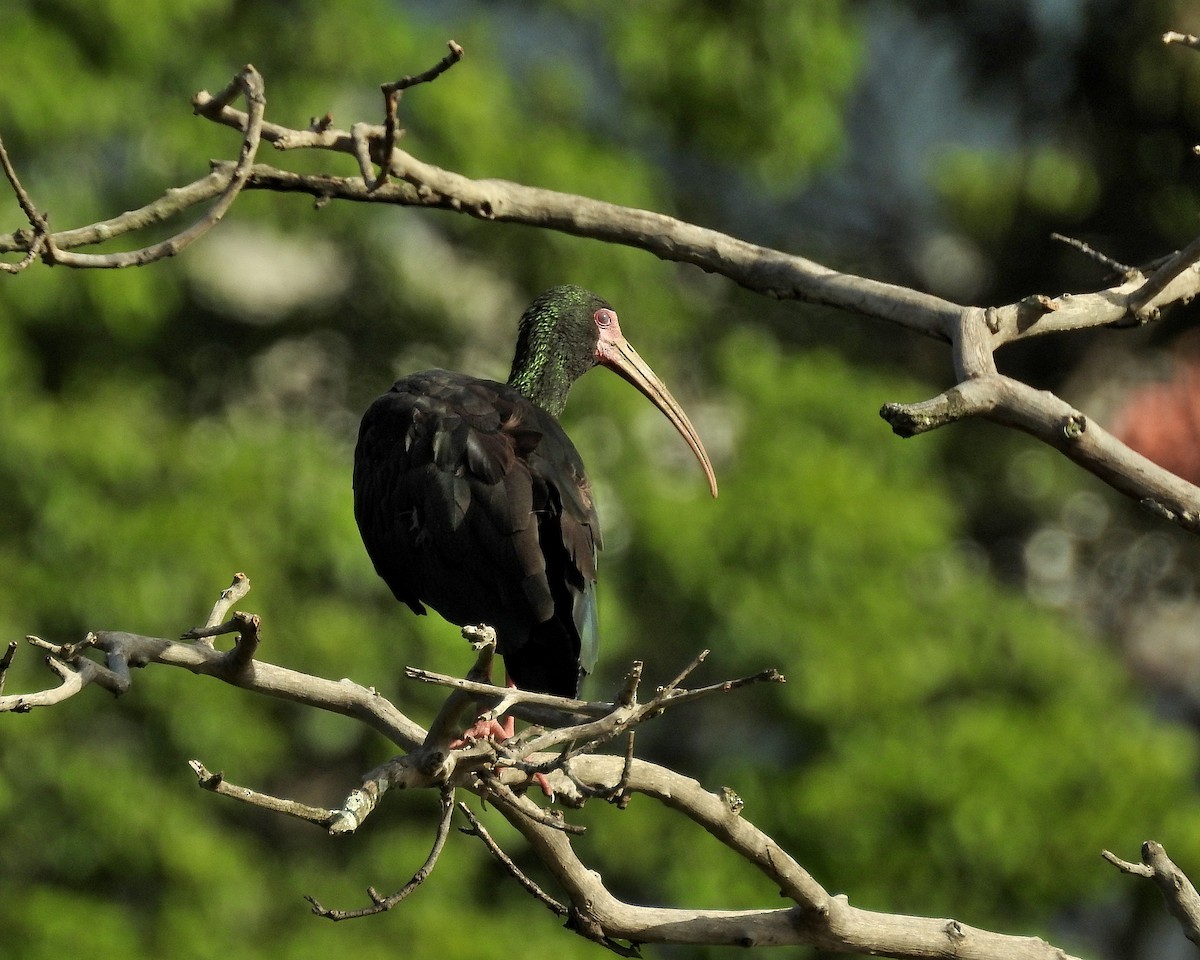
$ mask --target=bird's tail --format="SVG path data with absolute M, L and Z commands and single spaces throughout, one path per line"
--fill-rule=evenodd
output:
M 583 678 L 587 674 L 580 662 L 580 640 L 573 630 L 569 630 L 556 618 L 534 626 L 523 644 L 504 653 L 505 667 L 510 679 L 521 689 L 572 698 L 577 697 Z

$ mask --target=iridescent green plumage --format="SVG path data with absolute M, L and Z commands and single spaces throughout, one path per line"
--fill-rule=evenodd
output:
M 613 309 L 606 301 L 584 288 L 572 285 L 563 285 L 548 290 L 533 301 L 524 313 L 520 321 L 512 368 L 507 383 L 554 417 L 562 416 L 571 385 L 596 364 L 597 330 L 592 318 L 598 309 Z

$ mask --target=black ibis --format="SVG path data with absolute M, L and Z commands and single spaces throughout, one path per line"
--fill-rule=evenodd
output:
M 708 456 L 691 423 L 671 394 L 621 334 L 616 312 L 605 300 L 581 287 L 558 286 L 537 297 L 522 315 L 512 367 L 507 384 L 438 369 L 406 375 L 369 407 L 360 425 L 353 477 L 355 517 L 373 566 L 398 599 L 420 615 L 428 605 L 457 626 L 484 623 L 493 626 L 509 680 L 521 689 L 574 697 L 596 659 L 598 648 L 595 587 L 600 532 L 590 484 L 578 452 L 558 421 L 573 382 L 595 365 L 607 366 L 634 385 L 668 417 L 700 460 L 714 498 L 718 489 Z

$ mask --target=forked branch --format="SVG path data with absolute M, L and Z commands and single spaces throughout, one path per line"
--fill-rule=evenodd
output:
M 1106 850 L 1101 853 L 1103 857 L 1123 872 L 1152 880 L 1161 892 L 1168 909 L 1178 921 L 1188 939 L 1200 947 L 1200 896 L 1189 879 L 1167 855 L 1161 844 L 1149 840 L 1143 843 L 1141 850 L 1142 861 L 1139 865 L 1125 861 Z
M 563 891 L 563 901 L 546 892 L 544 884 L 509 866 L 509 873 L 545 906 L 568 917 L 568 928 L 622 955 L 634 955 L 640 942 L 741 945 L 806 944 L 832 950 L 875 953 L 898 957 L 928 957 L 955 948 L 959 957 L 1064 957 L 1041 941 L 978 931 L 952 921 L 878 914 L 853 908 L 841 897 L 833 897 L 781 847 L 744 817 L 742 800 L 728 787 L 711 793 L 691 778 L 636 758 L 629 747 L 620 755 L 602 755 L 592 746 L 553 751 L 571 739 L 596 738 L 602 743 L 665 710 L 745 685 L 742 680 L 685 691 L 681 685 L 703 658 L 699 657 L 644 705 L 636 702 L 640 671 L 635 668 L 615 701 L 604 705 L 569 701 L 568 717 L 581 712 L 584 718 L 566 729 L 528 732 L 509 744 L 484 741 L 447 750 L 428 743 L 427 732 L 371 689 L 296 672 L 255 659 L 251 671 L 237 666 L 239 639 L 228 653 L 213 648 L 204 636 L 190 642 L 98 630 L 78 645 L 42 644 L 56 673 L 77 679 L 47 693 L 0 697 L 0 711 L 19 712 L 56 702 L 87 689 L 90 670 L 128 679 L 130 668 L 157 665 L 178 667 L 259 693 L 348 716 L 384 735 L 404 753 L 365 775 L 338 808 L 321 807 L 236 785 L 198 761 L 191 762 L 201 788 L 311 823 L 335 834 L 354 831 L 392 788 L 436 789 L 442 798 L 442 814 L 428 859 L 407 884 L 388 896 L 369 890 L 371 905 L 353 910 L 327 909 L 314 899 L 314 911 L 335 920 L 390 910 L 422 884 L 445 849 L 454 790 L 463 789 L 483 798 L 524 836 L 550 879 Z M 621 809 L 634 796 L 664 804 L 713 836 L 764 876 L 767 891 L 781 892 L 790 904 L 764 910 L 726 911 L 651 908 L 623 902 L 605 888 L 598 874 L 575 854 L 571 838 L 581 831 L 562 809 L 600 798 Z M 530 774 L 545 769 L 560 803 L 552 808 L 534 801 Z M 473 814 L 471 831 L 503 862 L 512 862 Z M 226 592 L 209 619 L 224 617 L 235 598 Z M 744 682 L 779 680 L 771 671 Z M 517 696 L 511 709 L 520 713 L 530 707 Z M 106 666 L 91 660 L 91 650 L 105 654 Z M 239 575 L 232 588 L 236 594 L 247 581 Z M 504 692 L 480 683 L 494 697 Z M 0 671 L 12 658 L 0 657 Z
M 449 831 L 454 809 L 453 790 L 444 787 L 441 794 L 441 815 L 432 848 L 424 864 L 404 886 L 389 896 L 382 896 L 372 887 L 368 888 L 367 893 L 372 902 L 371 906 L 353 910 L 326 908 L 314 897 L 306 896 L 315 915 L 335 921 L 365 917 L 388 911 L 408 897 L 413 892 L 428 878 L 442 853 Z
M 238 160 L 222 178 L 216 202 L 202 217 L 189 227 L 161 242 L 133 251 L 104 254 L 83 254 L 72 252 L 49 227 L 47 215 L 40 212 L 22 186 L 0 140 L 0 163 L 32 228 L 13 235 L 10 240 L 27 254 L 19 264 L 5 264 L 5 272 L 15 273 L 29 265 L 36 256 L 48 264 L 80 268 L 113 269 L 144 265 L 176 255 L 206 234 L 223 218 L 248 180 L 257 154 L 265 111 L 265 96 L 263 80 L 253 66 L 247 64 L 209 104 L 210 109 L 224 108 L 241 93 L 247 104 L 246 123 Z M 125 230 L 110 231 L 101 223 L 85 229 L 92 238 L 91 243 L 99 242 Z M 117 218 L 114 224 L 132 229 L 145 223 L 147 218 L 136 213 Z M 182 196 L 175 198 L 176 211 L 192 204 Z M 189 196 L 206 199 L 198 197 L 193 189 Z M 0 253 L 6 247 L 0 243 Z
M 1022 430 L 1056 448 L 1102 480 L 1189 531 L 1199 531 L 1200 489 L 1137 455 L 1086 417 L 1089 434 L 1084 443 L 1061 442 L 1061 400 L 1047 393 L 1043 403 L 1005 402 L 1018 387 L 1000 392 L 996 353 L 1008 343 L 1044 334 L 1105 326 L 1136 326 L 1156 319 L 1166 308 L 1200 295 L 1200 239 L 1142 270 L 1124 269 L 1119 284 L 1099 291 L 1055 296 L 1033 294 L 1015 303 L 984 308 L 962 305 L 916 290 L 834 270 L 802 257 L 768 248 L 657 213 L 495 179 L 476 180 L 428 164 L 399 148 L 398 100 L 402 91 L 440 76 L 462 57 L 462 48 L 451 42 L 450 53 L 430 70 L 383 85 L 384 123 L 355 123 L 348 132 L 334 128 L 328 117 L 301 130 L 266 121 L 261 77 L 249 66 L 215 96 L 202 91 L 193 98 L 193 108 L 202 117 L 238 130 L 244 138 L 238 162 L 218 164 L 212 173 L 139 209 L 90 226 L 55 233 L 21 186 L 0 142 L 0 162 L 32 228 L 0 238 L 0 251 L 23 254 L 20 262 L 0 264 L 9 274 L 18 272 L 37 260 L 77 267 L 116 267 L 147 263 L 175 254 L 213 227 L 243 188 L 308 194 L 321 203 L 341 200 L 443 209 L 488 220 L 523 224 L 643 249 L 665 260 L 692 264 L 766 296 L 822 304 L 887 321 L 948 343 L 956 387 L 923 404 L 887 404 L 882 412 L 899 434 L 911 436 L 963 418 L 982 417 Z M 123 254 L 77 254 L 70 251 L 142 228 L 214 198 L 218 201 L 196 225 L 160 244 Z M 260 137 L 280 151 L 303 149 L 342 154 L 354 158 L 358 175 L 300 174 L 253 162 Z M 952 416 L 928 414 L 981 378 L 987 380 L 986 402 L 955 406 Z M 1168 33 L 1164 41 L 1192 48 L 1189 36 Z M 246 112 L 231 106 L 239 92 L 247 100 Z M 1036 394 L 1035 389 L 1020 383 L 1018 392 Z M 905 422 L 921 424 L 919 429 L 897 427 Z

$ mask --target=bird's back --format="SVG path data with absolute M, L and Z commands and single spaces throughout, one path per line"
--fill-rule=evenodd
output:
M 597 649 L 595 610 L 595 552 L 599 544 L 599 529 L 582 460 L 557 421 L 510 386 L 436 369 L 404 377 L 370 406 L 362 421 L 355 457 L 354 482 L 355 517 L 375 569 L 400 600 L 421 614 L 425 603 L 458 625 L 487 623 L 494 627 L 510 678 L 522 688 L 574 697 L 582 676 L 594 665 Z

